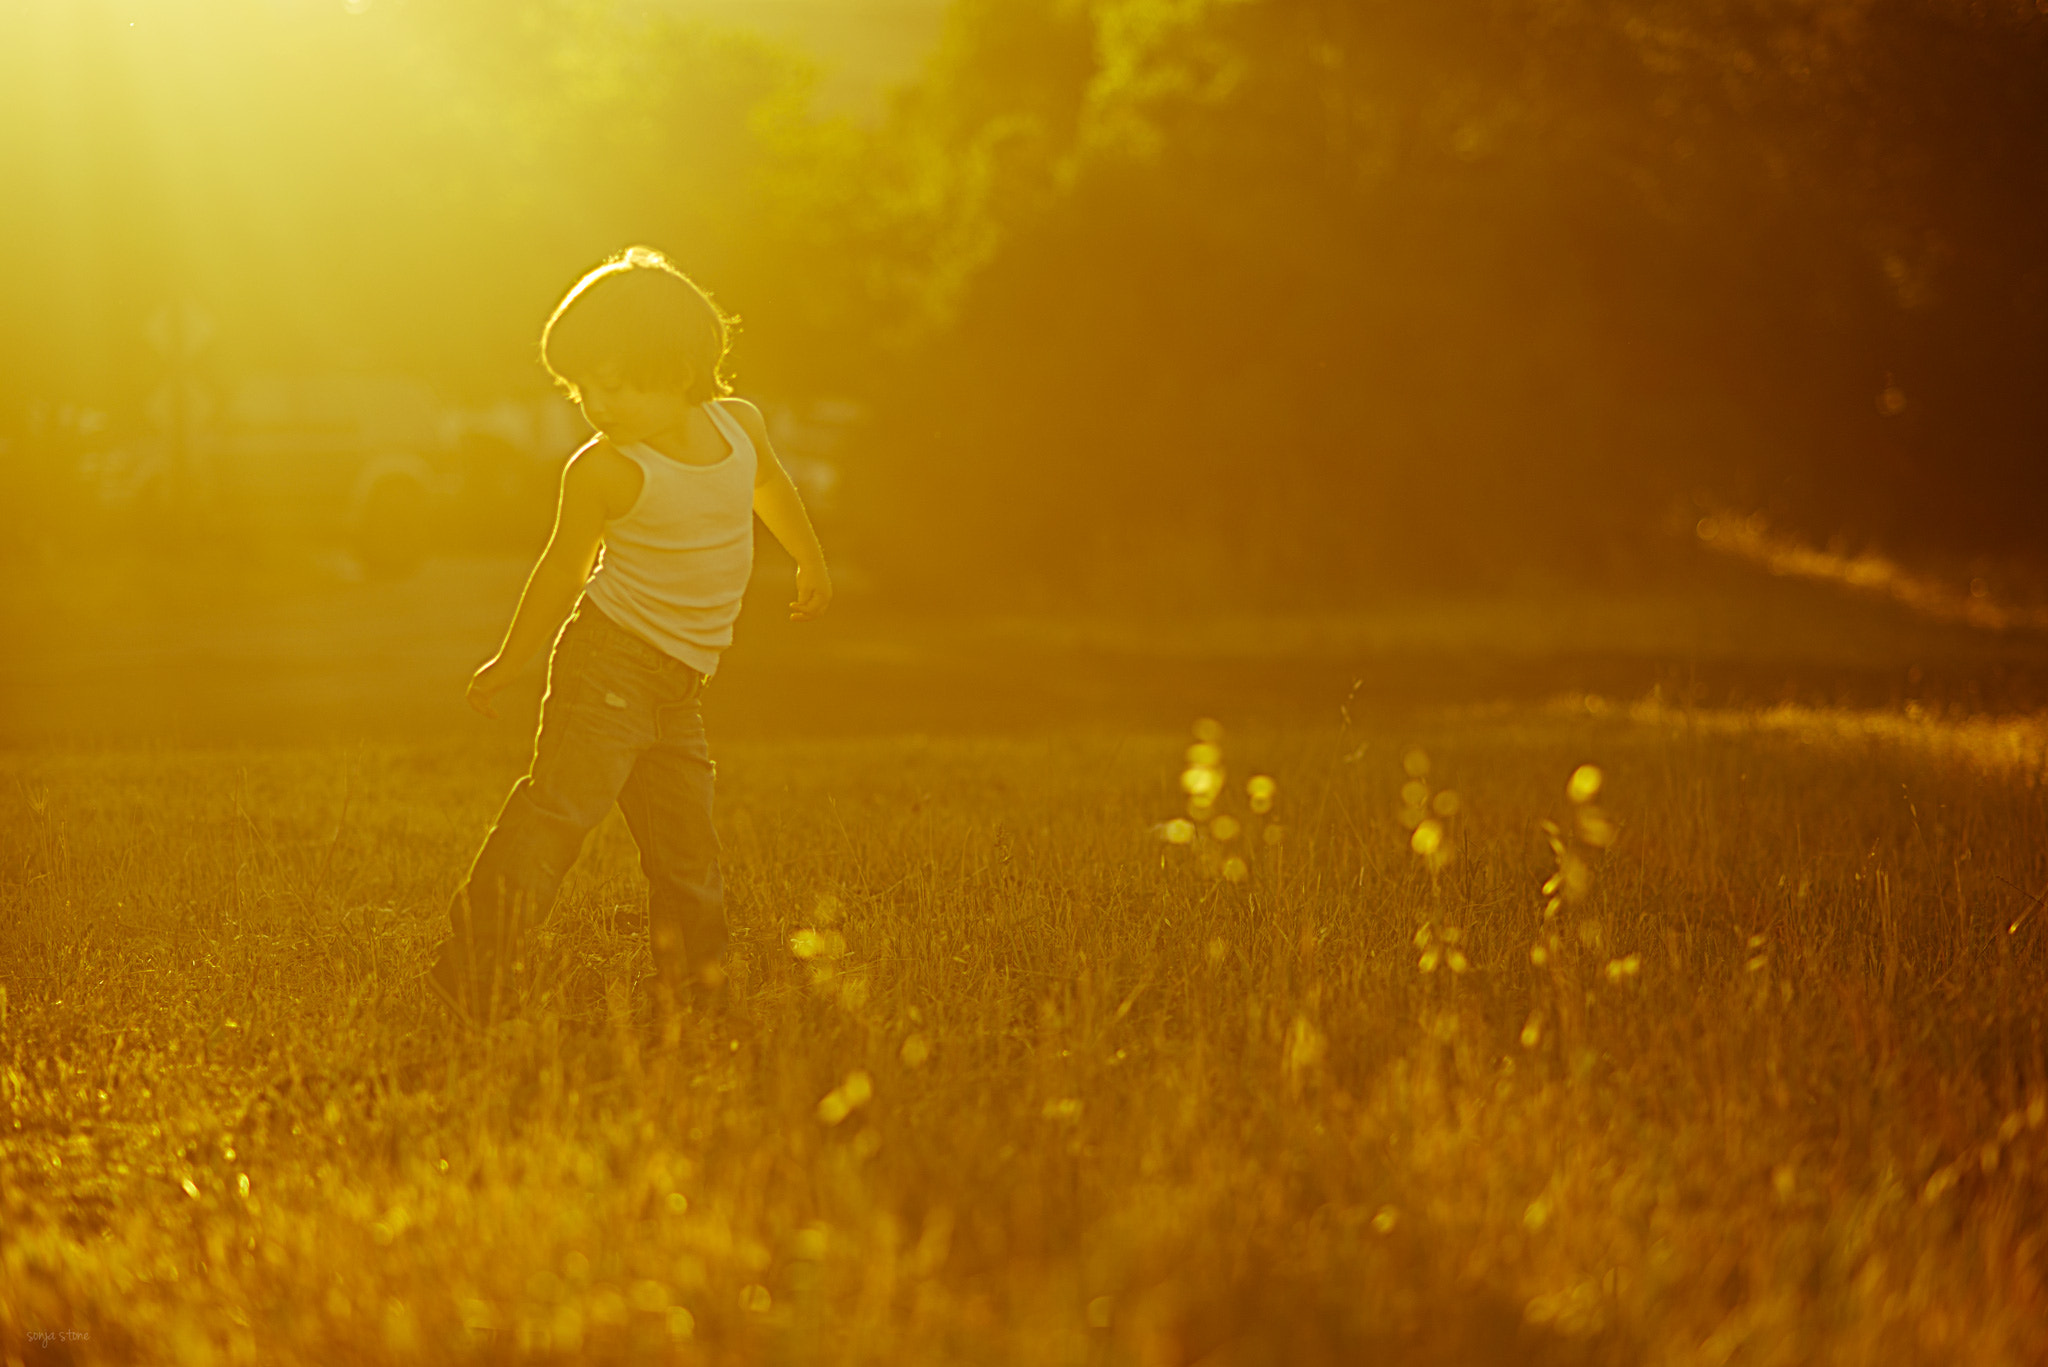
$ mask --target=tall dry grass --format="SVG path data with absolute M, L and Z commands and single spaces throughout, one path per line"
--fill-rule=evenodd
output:
M 646 969 L 630 841 L 616 819 L 597 834 L 542 941 L 546 991 L 485 1038 L 453 1030 L 418 984 L 450 888 L 519 759 L 512 749 L 430 748 L 15 755 L 0 786 L 0 1093 L 0 1344 L 8 1357 L 175 1361 L 1215 1362 L 2030 1363 L 2048 1360 L 2042 1231 L 2048 1208 L 2047 910 L 2048 824 L 2037 765 L 1994 766 L 1896 734 L 1527 710 L 1221 740 L 1189 764 L 1187 737 L 857 741 L 732 749 L 721 790 L 742 1012 L 727 1028 L 656 1048 L 631 985 Z M 1272 776 L 1270 811 L 1254 812 L 1247 779 Z

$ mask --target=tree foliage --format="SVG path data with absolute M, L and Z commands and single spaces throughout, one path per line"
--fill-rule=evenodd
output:
M 0 221 L 0 412 L 68 397 L 132 415 L 154 380 L 140 321 L 167 298 L 194 297 L 219 317 L 218 367 L 355 367 L 422 374 L 456 395 L 538 386 L 532 338 L 553 297 L 595 258 L 637 239 L 665 246 L 745 317 L 740 380 L 769 395 L 858 397 L 874 419 L 849 468 L 839 536 L 903 592 L 944 591 L 971 564 L 1051 596 L 1348 597 L 1376 583 L 1641 570 L 1703 506 L 1728 505 L 1915 553 L 1964 558 L 2033 550 L 2048 410 L 2048 15 L 2019 0 L 954 0 L 941 50 L 870 126 L 817 112 L 812 71 L 789 52 L 628 0 L 391 0 L 358 13 L 312 0 L 222 0 L 188 6 L 0 0 L 0 176 L 24 210 Z
M 1612 573 L 1644 565 L 1672 514 L 1720 502 L 1938 555 L 2012 553 L 2037 536 L 2023 499 L 1991 505 L 1987 488 L 2043 491 L 2037 456 L 2047 424 L 2048 300 L 2041 266 L 2048 222 L 2048 20 L 2029 5 L 1733 0 L 1711 5 L 1452 0 L 1427 5 L 1326 0 L 1053 0 L 963 9 L 956 41 L 897 134 L 945 140 L 956 168 L 986 162 L 991 141 L 1023 150 L 1010 182 L 956 208 L 1026 206 L 984 216 L 982 262 L 920 357 L 921 386 L 894 438 L 901 480 L 885 497 L 923 501 L 925 521 L 971 527 L 958 553 L 1028 563 L 1046 583 L 1104 592 L 1162 565 L 1193 595 L 1357 588 L 1374 578 L 1491 577 L 1529 567 Z M 1093 61 L 1019 77 L 1005 52 L 1087 42 Z

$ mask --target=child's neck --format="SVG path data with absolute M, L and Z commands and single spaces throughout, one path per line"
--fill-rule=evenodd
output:
M 675 424 L 641 437 L 641 443 L 680 463 L 694 465 L 715 464 L 730 453 L 730 445 L 719 431 L 703 405 L 695 405 L 688 409 Z

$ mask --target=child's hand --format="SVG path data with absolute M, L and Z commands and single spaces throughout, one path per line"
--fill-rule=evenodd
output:
M 493 705 L 494 696 L 500 692 L 509 680 L 498 658 L 494 657 L 475 672 L 468 685 L 467 700 L 471 707 L 485 717 L 495 720 L 499 716 Z
M 790 604 L 790 619 L 794 621 L 814 620 L 823 614 L 829 606 L 833 592 L 829 574 L 823 563 L 812 566 L 800 564 L 797 569 L 797 599 Z

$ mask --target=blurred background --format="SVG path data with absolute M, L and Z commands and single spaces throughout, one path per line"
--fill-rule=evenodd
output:
M 979 659 L 1014 692 L 1056 658 L 1172 657 L 1175 677 L 1231 659 L 1296 661 L 1265 688 L 1337 704 L 1369 660 L 1491 658 L 1529 686 L 1582 685 L 1620 652 L 1656 662 L 1610 680 L 1624 690 L 1724 653 L 1827 655 L 1829 687 L 1885 701 L 1931 677 L 1983 705 L 2033 705 L 2048 471 L 2048 2 L 2025 0 L 785 0 L 0 0 L 0 732 L 0 740 L 450 721 L 462 678 L 500 632 L 581 424 L 536 364 L 540 322 L 584 269 L 632 241 L 665 249 L 743 320 L 733 366 L 814 506 L 845 595 L 822 654 L 866 682 L 832 690 L 916 712 L 884 683 Z M 1847 675 L 1836 600 L 1753 596 L 1763 571 L 1854 586 L 1948 624 Z M 823 685 L 778 614 L 787 568 L 763 550 L 755 698 L 813 699 Z

